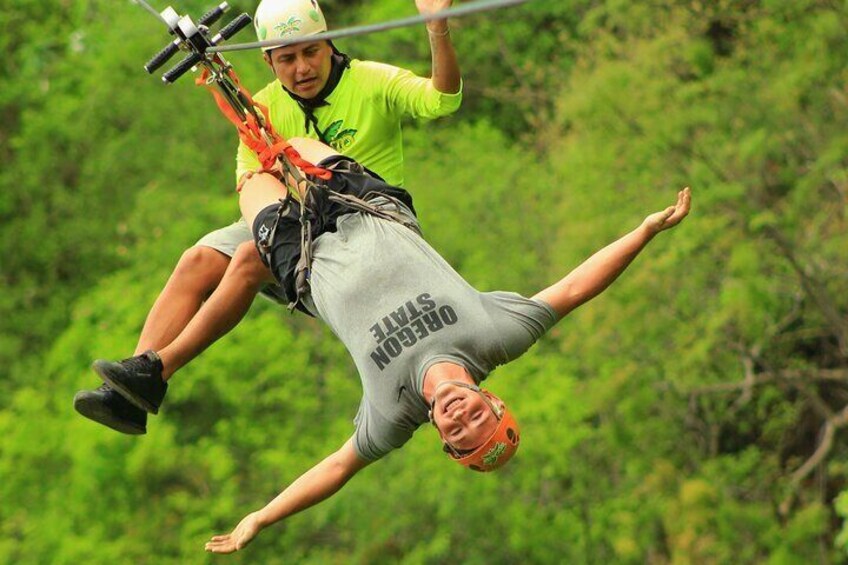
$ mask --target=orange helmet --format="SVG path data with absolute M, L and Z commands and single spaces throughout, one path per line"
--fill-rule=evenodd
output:
M 452 381 L 456 385 L 471 389 L 481 395 L 498 419 L 498 425 L 491 435 L 478 447 L 470 451 L 461 451 L 454 447 L 442 434 L 432 415 L 432 405 L 430 413 L 431 421 L 438 431 L 443 442 L 445 452 L 458 463 L 472 470 L 480 472 L 487 472 L 495 470 L 507 463 L 517 451 L 520 441 L 520 430 L 517 422 L 512 414 L 498 397 L 490 392 L 462 382 Z M 494 404 L 492 400 L 500 401 L 502 408 Z

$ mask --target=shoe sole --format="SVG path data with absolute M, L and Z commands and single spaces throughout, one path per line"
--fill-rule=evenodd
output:
M 128 401 L 137 407 L 147 412 L 155 415 L 158 414 L 158 408 L 145 399 L 137 395 L 125 387 L 122 382 L 113 379 L 113 367 L 114 363 L 99 360 L 94 362 L 92 366 L 94 370 L 102 379 L 107 384 Z
M 132 435 L 141 435 L 146 434 L 146 426 L 140 427 L 124 420 L 118 419 L 109 411 L 104 409 L 102 403 L 93 398 L 81 397 L 74 397 L 74 407 L 77 412 L 84 417 L 121 433 Z

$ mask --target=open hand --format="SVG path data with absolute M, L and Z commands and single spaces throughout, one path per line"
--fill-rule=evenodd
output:
M 652 234 L 655 234 L 673 227 L 680 223 L 688 214 L 690 209 L 691 195 L 690 187 L 687 187 L 678 192 L 678 196 L 676 204 L 665 209 L 665 210 L 650 215 L 644 220 L 642 225 Z
M 245 516 L 231 533 L 224 535 L 217 535 L 212 537 L 210 541 L 206 543 L 205 548 L 209 552 L 225 554 L 231 553 L 239 550 L 245 547 L 260 532 L 263 527 L 259 521 L 257 511 Z
M 452 4 L 452 0 L 416 0 L 416 6 L 420 14 L 424 15 L 437 12 L 449 8 Z
M 453 0 L 415 0 L 416 6 L 420 14 L 426 15 L 438 12 L 450 8 Z M 431 20 L 426 24 L 429 31 L 433 33 L 443 34 L 447 29 L 447 19 Z

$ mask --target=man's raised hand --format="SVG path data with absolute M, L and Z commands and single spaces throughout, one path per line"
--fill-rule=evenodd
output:
M 451 7 L 452 3 L 452 0 L 416 0 L 416 7 L 420 13 L 425 15 L 437 12 Z
M 650 215 L 643 221 L 643 225 L 652 235 L 671 228 L 680 223 L 688 214 L 690 210 L 691 196 L 691 191 L 689 186 L 678 192 L 677 201 L 675 205 L 669 207 L 662 211 Z
M 416 0 L 416 7 L 420 14 L 425 15 L 433 14 L 451 7 L 452 0 Z M 428 31 L 432 34 L 442 35 L 447 33 L 448 27 L 447 19 L 435 20 L 431 21 L 426 24 Z

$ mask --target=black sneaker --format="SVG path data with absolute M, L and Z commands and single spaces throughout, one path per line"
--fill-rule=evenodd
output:
M 100 375 L 103 380 L 128 401 L 149 413 L 157 414 L 162 401 L 167 390 L 167 384 L 161 377 L 163 366 L 160 357 L 153 351 L 146 351 L 140 355 L 118 362 L 114 362 L 103 360 L 96 360 L 93 365 L 93 369 Z
M 133 435 L 146 434 L 146 424 L 147 416 L 146 412 L 133 405 L 105 384 L 97 389 L 80 391 L 74 396 L 74 407 L 78 413 L 87 418 L 122 433 Z

